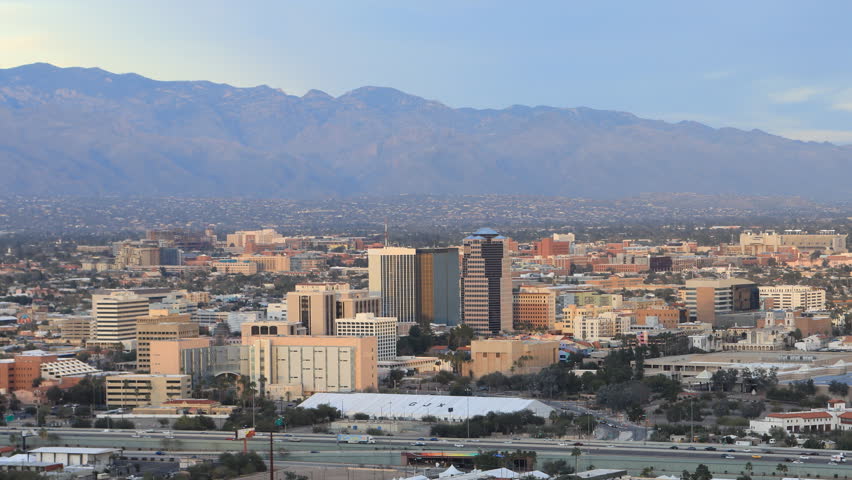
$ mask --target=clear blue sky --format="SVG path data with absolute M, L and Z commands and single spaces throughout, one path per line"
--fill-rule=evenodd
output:
M 241 86 L 266 84 L 299 96 L 313 87 L 337 95 L 364 85 L 390 86 L 453 106 L 502 107 L 517 104 L 614 109 L 669 121 L 694 120 L 718 127 L 757 128 L 794 138 L 852 144 L 852 1 L 626 1 L 621 2 L 413 0 L 278 1 L 150 0 L 131 2 L 112 0 L 88 1 L 0 0 L 0 68 L 42 61 L 62 66 L 98 66 L 114 72 L 135 72 L 164 81 L 204 79 Z

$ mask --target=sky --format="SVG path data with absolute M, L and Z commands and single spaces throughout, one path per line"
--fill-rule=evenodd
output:
M 670 121 L 693 120 L 715 127 L 758 129 L 796 139 L 852 144 L 852 2 L 844 1 L 604 1 L 559 1 L 395 0 L 289 1 L 147 0 L 139 2 L 108 0 L 0 0 L 0 69 L 42 61 L 61 66 L 99 67 L 117 73 L 133 72 L 159 80 L 207 80 L 241 86 L 268 85 L 299 96 L 314 88 L 336 96 L 364 85 L 389 86 L 455 107 L 502 108 L 516 104 L 590 108 L 627 111 L 643 117 Z

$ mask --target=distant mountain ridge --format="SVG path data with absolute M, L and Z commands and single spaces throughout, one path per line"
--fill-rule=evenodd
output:
M 704 194 L 793 195 L 824 200 L 848 200 L 848 179 L 852 177 L 852 147 L 790 140 L 756 130 L 714 129 L 695 122 L 672 123 L 643 119 L 628 113 L 592 109 L 514 106 L 502 109 L 453 108 L 390 88 L 362 87 L 335 98 L 315 89 L 300 98 L 266 86 L 240 88 L 204 81 L 157 81 L 134 74 L 115 74 L 96 68 L 59 68 L 45 63 L 0 70 L 0 159 L 5 193 L 24 194 L 243 196 L 307 198 L 409 193 L 448 194 L 529 194 L 613 199 L 648 192 L 695 192 Z

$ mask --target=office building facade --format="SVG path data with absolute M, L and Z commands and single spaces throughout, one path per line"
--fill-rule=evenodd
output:
M 96 338 L 99 343 L 119 343 L 132 342 L 136 337 L 136 319 L 149 314 L 149 299 L 130 291 L 117 291 L 106 294 L 92 294 L 92 313 L 96 323 Z
M 503 331 L 511 331 L 513 315 L 512 310 L 512 284 L 510 272 L 511 263 L 505 239 L 492 229 L 482 228 L 464 240 L 461 274 L 461 302 L 462 322 L 470 326 L 479 335 L 493 335 Z
M 378 317 L 371 313 L 360 313 L 351 318 L 340 318 L 335 320 L 335 335 L 347 337 L 376 337 L 378 346 L 377 357 L 378 361 L 393 360 L 397 355 L 397 343 L 398 339 L 397 330 L 397 320 L 393 317 Z
M 710 278 L 687 279 L 685 290 L 685 302 L 691 320 L 716 324 L 717 315 L 743 311 L 756 310 L 760 307 L 758 287 L 755 283 L 745 279 L 731 278 L 714 279 Z

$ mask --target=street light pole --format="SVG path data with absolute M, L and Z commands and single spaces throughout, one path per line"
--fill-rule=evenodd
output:
M 690 398 L 690 420 L 691 434 L 690 443 L 691 445 L 694 441 L 694 398 Z

